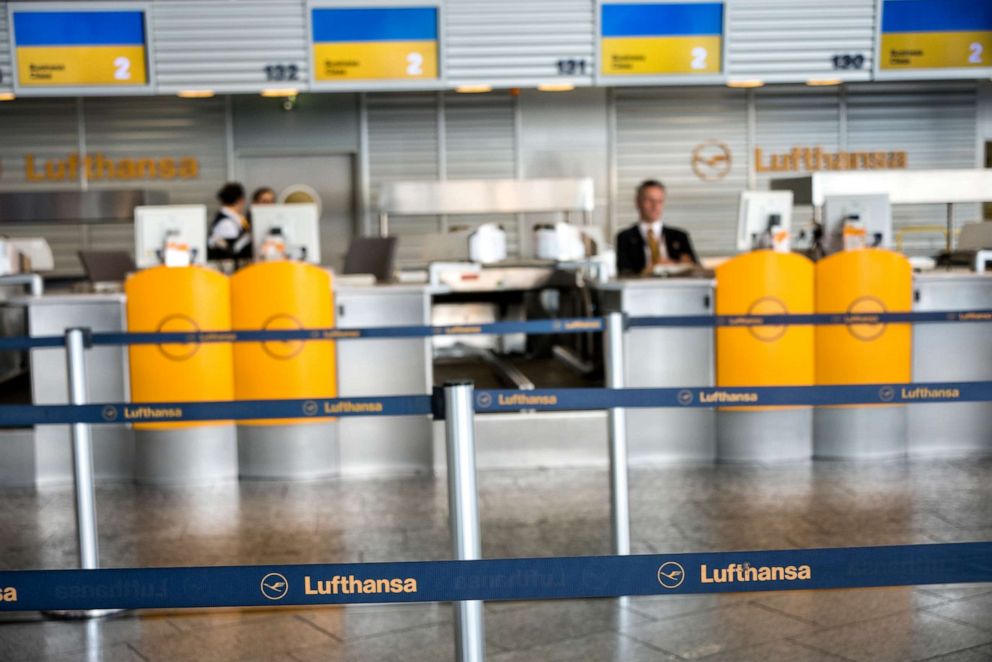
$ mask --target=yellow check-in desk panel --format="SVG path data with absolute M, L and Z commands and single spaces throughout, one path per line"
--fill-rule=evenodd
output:
M 717 360 L 716 381 L 720 387 L 751 386 L 801 386 L 814 384 L 813 330 L 811 326 L 789 325 L 769 326 L 721 326 L 716 331 Z M 803 314 L 813 313 L 814 303 L 814 265 L 810 260 L 797 254 L 761 250 L 743 254 L 722 264 L 717 270 L 716 314 L 721 316 Z
M 231 330 L 230 287 L 229 278 L 211 269 L 196 266 L 181 268 L 159 266 L 128 276 L 125 286 L 127 301 L 127 330 L 133 332 L 227 332 Z M 150 345 L 138 344 L 129 346 L 130 388 L 132 401 L 140 403 L 170 402 L 227 401 L 234 399 L 232 343 L 211 343 L 171 343 Z M 134 428 L 146 430 L 228 425 L 231 421 L 168 422 L 169 410 L 149 407 L 139 413 L 141 421 Z
M 912 333 L 910 324 L 871 324 L 871 315 L 886 312 L 908 312 L 912 310 L 912 269 L 907 259 L 901 254 L 881 249 L 862 249 L 837 253 L 818 262 L 816 266 L 816 313 L 864 316 L 866 323 L 845 325 L 820 325 L 816 327 L 816 383 L 822 385 L 889 383 L 908 383 L 911 379 L 911 355 Z
M 329 328 L 334 326 L 334 309 L 330 273 L 311 264 L 291 261 L 257 263 L 238 271 L 231 279 L 231 294 L 233 327 L 238 330 L 279 330 Z M 234 374 L 235 394 L 238 400 L 316 398 L 334 398 L 337 394 L 335 342 L 328 340 L 294 341 L 238 342 L 234 348 Z M 313 422 L 313 419 L 297 419 L 275 420 L 242 421 L 247 425 L 276 425 L 297 422 Z

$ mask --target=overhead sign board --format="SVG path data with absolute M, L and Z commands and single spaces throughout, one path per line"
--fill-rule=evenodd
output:
M 148 59 L 144 10 L 68 9 L 66 4 L 53 5 L 50 9 L 40 4 L 11 4 L 9 10 L 11 37 L 15 62 L 16 84 L 18 88 L 108 88 L 149 86 Z
M 878 63 L 879 71 L 962 70 L 992 68 L 992 2 L 971 0 L 883 0 L 882 5 Z M 973 75 L 982 75 L 982 71 L 975 71 Z
M 721 2 L 644 3 L 605 3 L 601 4 L 600 37 L 600 74 L 605 77 L 620 76 L 675 76 L 720 74 L 722 69 L 724 6 Z
M 329 7 L 315 6 L 311 8 L 312 76 L 315 83 L 387 81 L 392 83 L 398 81 L 437 80 L 439 76 L 438 10 L 436 6 Z

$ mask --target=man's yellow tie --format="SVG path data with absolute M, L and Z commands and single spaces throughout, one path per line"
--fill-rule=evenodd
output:
M 647 237 L 651 258 L 651 267 L 661 263 L 661 250 L 659 241 L 651 227 L 647 228 Z

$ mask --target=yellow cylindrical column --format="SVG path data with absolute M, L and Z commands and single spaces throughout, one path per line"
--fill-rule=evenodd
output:
M 841 252 L 819 261 L 816 266 L 816 312 L 827 314 L 868 315 L 887 312 L 909 312 L 912 308 L 912 269 L 907 259 L 900 254 L 880 249 L 861 249 Z M 823 385 L 905 383 L 910 381 L 912 329 L 910 324 L 865 324 L 816 326 L 816 384 Z M 903 405 L 817 407 L 814 419 L 814 439 L 815 455 L 823 457 L 869 457 L 903 455 L 906 449 L 906 419 Z
M 145 270 L 128 277 L 125 286 L 127 301 L 127 329 L 132 332 L 225 332 L 231 329 L 229 280 L 226 276 L 204 267 L 171 268 L 162 266 Z M 232 421 L 167 422 L 167 414 L 157 421 L 156 411 L 151 408 L 143 423 L 135 423 L 135 475 L 139 481 L 154 483 L 182 483 L 234 479 L 237 474 L 236 438 Z M 232 347 L 230 343 L 165 343 L 154 345 L 131 345 L 128 350 L 131 400 L 138 403 L 216 401 L 234 400 Z
M 814 384 L 813 331 L 811 326 L 780 325 L 776 326 L 720 326 L 716 333 L 716 383 L 718 387 L 768 386 L 806 386 Z M 716 311 L 719 316 L 754 315 L 807 314 L 813 311 L 813 264 L 803 256 L 763 250 L 740 255 L 717 268 Z M 811 454 L 811 411 L 809 407 L 725 408 L 719 410 L 717 417 L 717 455 L 719 459 L 735 461 L 807 460 Z
M 331 276 L 326 270 L 303 262 L 277 261 L 257 263 L 238 271 L 232 278 L 232 309 L 233 327 L 238 330 L 274 330 L 328 328 L 335 324 Z M 235 394 L 238 400 L 332 398 L 337 396 L 335 342 L 327 340 L 297 341 L 239 342 L 234 349 Z M 316 477 L 336 473 L 338 465 L 336 422 L 329 418 L 245 421 L 239 426 L 240 467 L 241 476 L 263 478 Z

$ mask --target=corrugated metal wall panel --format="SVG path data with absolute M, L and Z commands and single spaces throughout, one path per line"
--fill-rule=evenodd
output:
M 788 153 L 795 147 L 820 147 L 825 151 L 835 151 L 841 148 L 841 107 L 838 87 L 824 89 L 787 87 L 756 90 L 752 97 L 755 105 L 755 132 L 752 149 L 749 155 L 750 168 L 754 170 L 754 183 L 757 190 L 769 189 L 769 180 L 775 178 L 797 176 L 807 173 L 801 172 L 759 172 L 756 149 L 761 149 L 761 161 L 767 166 L 770 155 Z M 793 236 L 798 237 L 800 229 L 812 226 L 813 211 L 811 206 L 799 206 L 793 212 Z
M 44 177 L 46 162 L 51 162 L 53 174 L 60 172 L 56 162 L 65 160 L 72 154 L 78 151 L 78 130 L 77 103 L 75 99 L 19 99 L 13 102 L 0 103 L 0 189 L 8 191 L 14 190 L 79 189 L 79 181 L 30 181 L 26 170 L 30 167 L 26 159 L 30 155 L 34 157 L 33 173 Z
M 0 2 L 0 91 L 10 91 L 13 87 L 13 78 L 12 57 L 10 47 L 10 38 L 7 15 L 7 2 Z
M 537 2 L 526 0 L 508 0 L 497 3 L 486 0 L 447 0 L 444 6 L 444 21 L 445 75 L 449 84 L 486 83 L 501 87 L 530 86 L 550 82 L 567 82 L 579 85 L 592 85 L 595 62 L 595 2 L 568 0 L 544 0 Z M 560 75 L 557 63 L 560 59 L 585 62 L 585 74 Z
M 370 199 L 375 210 L 379 184 L 389 181 L 426 179 L 435 180 L 440 176 L 437 93 L 416 94 L 368 94 L 366 100 Z M 425 235 L 437 231 L 438 221 L 436 217 L 398 217 L 390 220 L 390 233 L 399 237 L 398 260 L 400 267 L 419 263 Z
M 914 169 L 959 168 L 981 167 L 977 149 L 977 91 L 974 82 L 935 84 L 882 84 L 851 86 L 847 100 L 847 138 L 849 150 L 904 150 L 908 152 L 908 167 Z M 944 227 L 946 220 L 946 207 L 942 205 L 895 206 L 893 216 L 897 234 L 903 229 L 904 249 L 908 252 L 930 254 L 944 247 L 944 236 L 936 231 L 922 233 L 906 232 L 907 228 L 926 226 Z M 981 207 L 976 204 L 959 204 L 954 207 L 956 226 L 981 219 Z
M 510 95 L 493 93 L 484 95 L 449 94 L 444 97 L 445 174 L 446 179 L 509 179 L 515 177 L 516 163 L 515 140 L 515 101 Z M 474 227 L 486 222 L 499 223 L 507 233 L 508 254 L 518 255 L 520 245 L 516 216 L 506 214 L 482 216 L 448 216 L 448 224 Z
M 709 254 L 728 254 L 733 252 L 738 194 L 747 187 L 747 96 L 742 92 L 724 89 L 686 89 L 671 88 L 663 90 L 618 89 L 615 94 L 616 120 L 615 160 L 617 171 L 617 220 L 619 229 L 637 221 L 637 215 L 633 203 L 636 185 L 645 178 L 658 178 L 666 184 L 668 191 L 664 221 L 691 233 L 698 252 Z M 731 155 L 731 167 L 726 175 L 714 181 L 704 181 L 692 170 L 693 149 L 709 141 L 717 141 L 728 148 Z
M 169 158 L 179 159 L 190 156 L 196 158 L 199 164 L 198 176 L 189 180 L 153 178 L 123 182 L 123 186 L 169 190 L 171 203 L 213 203 L 215 194 L 227 177 L 226 119 L 223 99 L 186 100 L 170 97 L 131 98 L 126 105 L 109 98 L 86 99 L 84 106 L 87 153 L 100 153 L 112 159 Z M 122 182 L 94 181 L 91 188 L 121 188 Z
M 875 0 L 835 0 L 830 3 L 789 0 L 727 0 L 727 74 L 733 78 L 759 78 L 768 82 L 803 82 L 811 78 L 840 78 L 844 80 L 869 80 L 872 64 L 874 36 Z M 861 55 L 864 59 L 860 69 L 835 69 L 831 58 L 837 55 Z
M 220 92 L 255 92 L 267 87 L 293 87 L 305 90 L 309 85 L 305 4 L 300 0 L 241 0 L 234 2 L 219 0 L 171 0 L 167 2 L 153 2 L 151 12 L 151 28 L 154 52 L 154 68 L 157 88 L 160 93 L 170 93 L 185 89 L 210 89 Z M 265 68 L 269 65 L 291 65 L 297 68 L 295 80 L 268 81 Z

